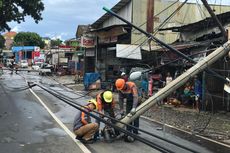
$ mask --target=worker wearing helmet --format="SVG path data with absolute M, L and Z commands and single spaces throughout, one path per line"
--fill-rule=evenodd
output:
M 136 112 L 136 108 L 138 105 L 138 90 L 134 82 L 130 82 L 130 81 L 127 82 L 123 79 L 117 79 L 115 83 L 115 85 L 117 89 L 119 92 L 119 103 L 121 111 L 122 112 L 124 112 L 124 100 L 126 97 L 126 114 L 129 114 L 134 115 Z M 136 118 L 133 123 L 129 123 L 132 125 L 139 127 L 139 118 Z M 138 134 L 138 131 L 129 127 L 127 127 L 127 130 L 136 134 Z
M 124 72 L 121 73 L 121 78 L 125 80 L 126 83 L 128 81 L 128 77 L 126 73 Z
M 114 118 L 114 113 L 115 103 L 112 92 L 110 91 L 106 91 L 99 93 L 96 97 L 97 105 L 98 103 L 98 112 L 102 114 L 103 115 L 105 113 L 106 113 L 110 116 Z M 103 112 L 104 109 L 104 113 Z
M 98 94 L 97 93 L 96 99 L 98 106 L 98 112 L 100 113 L 100 117 L 103 118 L 104 114 L 110 116 L 110 117 L 115 118 L 114 107 L 115 109 L 115 103 L 112 92 L 107 90 L 102 92 Z M 99 136 L 99 131 L 98 131 L 95 136 L 96 140 Z M 100 128 L 100 122 L 98 119 L 97 122 L 99 125 Z M 115 123 L 115 121 L 113 120 L 110 121 L 113 123 Z M 118 134 L 118 131 L 115 130 L 116 134 Z
M 76 138 L 80 140 L 84 143 L 93 143 L 94 141 L 94 135 L 98 130 L 98 124 L 96 123 L 92 123 L 89 114 L 86 113 L 82 111 L 78 110 L 78 111 L 75 117 L 74 121 L 73 130 L 76 136 Z M 92 100 L 89 100 L 87 105 L 83 108 L 88 112 L 92 112 L 91 111 L 99 109 L 97 103 L 95 99 L 90 99 Z

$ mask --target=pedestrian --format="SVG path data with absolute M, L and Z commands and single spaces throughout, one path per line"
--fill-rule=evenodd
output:
M 196 105 L 196 109 L 199 110 L 200 110 L 201 106 L 200 101 L 201 103 L 202 91 L 202 83 L 199 79 L 197 75 L 195 75 L 194 78 L 194 86 L 195 100 L 196 104 L 194 105 Z
M 93 123 L 92 124 L 90 115 L 82 111 L 78 110 L 75 117 L 74 121 L 73 130 L 76 136 L 76 139 L 78 139 L 84 143 L 92 143 L 96 140 L 94 140 L 94 135 L 98 130 L 99 127 L 97 123 Z M 96 109 L 97 110 L 98 108 L 97 103 L 95 99 L 92 99 L 88 101 L 88 104 L 82 108 L 88 112 L 90 112 Z
M 124 100 L 126 97 L 126 114 L 134 115 L 136 112 L 136 108 L 138 105 L 138 91 L 137 87 L 134 82 L 125 82 L 125 80 L 123 79 L 117 79 L 115 83 L 115 85 L 117 89 L 119 92 L 119 101 L 120 109 L 123 114 L 124 110 Z M 129 124 L 132 125 L 138 128 L 139 128 L 139 117 L 134 120 L 134 121 Z M 138 134 L 138 130 L 136 129 L 130 128 L 132 127 L 127 126 L 127 130 L 135 134 Z M 135 140 L 132 137 L 126 136 L 125 136 L 125 141 L 131 142 Z
M 170 73 L 171 72 L 168 72 L 166 78 L 166 85 L 167 85 L 171 82 L 172 82 L 173 79 Z
M 172 82 L 173 79 L 170 73 L 171 72 L 167 72 L 166 79 L 165 78 L 166 85 L 165 83 L 166 87 L 170 82 Z M 171 100 L 171 96 L 172 98 L 173 94 L 169 94 L 171 95 L 168 95 L 167 99 L 167 103 L 172 103 L 170 102 Z

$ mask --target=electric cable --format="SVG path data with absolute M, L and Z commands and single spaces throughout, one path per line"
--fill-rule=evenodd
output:
M 56 95 L 50 91 L 43 87 L 37 84 L 37 86 L 38 86 L 52 95 L 63 101 L 73 107 L 83 112 L 100 121 L 120 131 L 123 133 L 124 133 L 131 136 L 136 139 L 145 144 L 151 146 L 151 147 L 163 152 L 168 153 L 174 153 L 174 152 L 157 144 L 154 143 L 135 134 L 117 126 L 99 117 L 94 114 L 87 111 L 80 106 L 79 106 L 75 103 L 73 103 L 68 100 L 64 99 L 65 98 L 58 96 L 60 95 Z M 94 110 L 93 112 L 95 112 Z
M 180 144 L 176 143 L 172 141 L 161 137 L 157 135 L 153 134 L 149 132 L 136 127 L 132 125 L 128 124 L 125 123 L 120 121 L 120 120 L 113 118 L 107 115 L 102 115 L 112 120 L 123 124 L 137 130 L 149 135 L 157 138 L 172 144 L 184 149 L 188 150 L 192 152 L 196 152 L 195 150 L 188 148 Z M 80 107 L 84 107 L 84 106 L 77 103 L 74 103 L 76 102 L 70 100 L 66 97 L 66 100 L 69 100 L 69 102 L 70 102 Z M 96 111 L 91 111 L 97 114 L 101 114 L 100 113 Z M 45 90 L 42 86 L 38 85 L 38 86 L 44 90 Z M 51 91 L 51 90 L 55 92 L 55 91 L 49 88 L 48 92 L 49 91 Z M 61 96 L 58 94 L 53 94 L 56 96 Z M 47 89 L 46 90 L 47 92 Z

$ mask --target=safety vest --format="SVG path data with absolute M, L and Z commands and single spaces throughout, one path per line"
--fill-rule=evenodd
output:
M 98 111 L 101 112 L 102 112 L 103 109 L 106 109 L 110 107 L 111 108 L 115 108 L 115 104 L 114 97 L 111 103 L 109 103 L 105 102 L 103 96 L 102 96 L 104 92 L 101 93 L 96 96 L 96 100 L 98 105 Z

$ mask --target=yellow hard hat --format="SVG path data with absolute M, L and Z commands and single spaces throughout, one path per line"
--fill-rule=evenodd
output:
M 98 107 L 97 103 L 95 99 L 91 99 L 87 102 L 94 104 L 95 106 L 96 111 L 98 108 Z
M 112 102 L 113 98 L 112 92 L 110 91 L 105 91 L 103 94 L 103 100 L 104 98 L 105 102 L 110 103 Z

